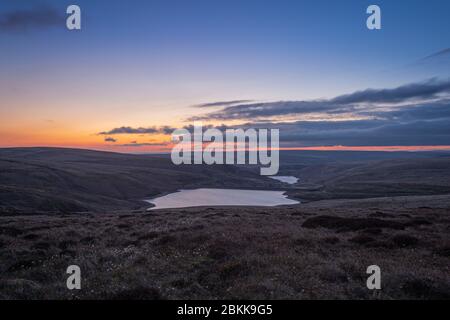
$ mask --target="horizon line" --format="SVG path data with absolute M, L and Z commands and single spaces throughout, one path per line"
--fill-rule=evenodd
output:
M 420 152 L 443 151 L 450 151 L 450 145 L 437 145 L 397 146 L 352 146 L 336 145 L 334 146 L 315 146 L 293 147 L 281 147 L 277 149 L 280 151 L 352 151 L 381 152 Z M 158 154 L 170 154 L 171 147 L 162 149 L 148 147 L 146 148 L 142 146 L 140 150 L 136 150 L 136 147 L 124 146 L 87 146 L 85 147 L 81 146 L 43 145 L 37 145 L 35 146 L 0 146 L 0 149 L 30 149 L 34 148 L 61 149 L 74 149 L 96 151 L 111 152 L 116 153 L 139 154 L 151 153 Z

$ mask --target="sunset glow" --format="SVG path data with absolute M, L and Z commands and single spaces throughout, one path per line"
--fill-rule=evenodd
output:
M 364 22 L 365 6 L 355 0 L 342 11 L 341 4 L 328 1 L 316 6 L 306 2 L 294 2 L 285 7 L 272 2 L 265 6 L 255 6 L 250 2 L 212 4 L 202 0 L 192 3 L 178 2 L 177 8 L 158 2 L 140 2 L 139 6 L 124 7 L 122 2 L 112 1 L 111 9 L 105 11 L 102 1 L 77 1 L 86 14 L 86 23 L 81 30 L 70 31 L 54 17 L 65 14 L 66 4 L 50 0 L 44 9 L 28 1 L 2 3 L 1 8 L 5 19 L 13 24 L 3 26 L 0 45 L 2 56 L 0 63 L 0 147 L 57 146 L 125 152 L 167 152 L 170 148 L 170 130 L 189 126 L 199 120 L 216 127 L 232 127 L 279 128 L 282 150 L 339 150 L 408 151 L 448 150 L 450 145 L 449 118 L 450 84 L 449 51 L 442 47 L 442 40 L 450 29 L 444 7 L 432 12 L 422 11 L 424 41 L 420 45 L 395 32 L 395 27 L 369 33 Z M 382 1 L 389 15 L 384 18 L 384 24 L 400 26 L 415 19 L 414 11 L 405 11 L 401 4 Z M 43 17 L 29 22 L 25 19 L 34 12 Z M 310 24 L 334 27 L 304 28 Z M 325 12 L 317 9 L 326 6 Z

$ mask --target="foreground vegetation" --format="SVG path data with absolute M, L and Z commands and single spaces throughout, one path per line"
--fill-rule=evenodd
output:
M 212 299 L 229 298 L 348 299 L 450 299 L 450 195 L 436 198 L 412 197 L 332 202 L 326 201 L 291 207 L 275 208 L 199 208 L 172 210 L 130 212 L 126 214 L 4 216 L 0 217 L 0 299 Z M 380 265 L 382 272 L 382 290 L 374 292 L 366 288 L 366 267 L 373 264 Z M 80 265 L 82 272 L 82 290 L 66 290 L 66 267 L 72 264 Z

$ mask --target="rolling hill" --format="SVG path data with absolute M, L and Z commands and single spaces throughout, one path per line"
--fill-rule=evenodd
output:
M 262 177 L 258 174 L 232 166 L 217 166 L 173 165 L 169 158 L 155 155 L 136 155 L 75 149 L 55 148 L 11 148 L 9 149 L 0 149 L 0 207 L 3 212 L 31 212 L 71 212 L 139 209 L 145 206 L 143 199 L 167 192 L 173 192 L 180 188 L 187 188 L 199 186 L 264 188 L 279 185 L 276 181 Z

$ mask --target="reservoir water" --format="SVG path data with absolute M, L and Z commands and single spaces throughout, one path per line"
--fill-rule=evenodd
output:
M 293 184 L 297 183 L 299 179 L 297 177 L 293 176 L 272 176 L 268 177 L 288 184 Z
M 299 202 L 294 200 L 288 199 L 284 191 L 251 190 L 235 189 L 225 189 L 203 188 L 197 189 L 183 189 L 179 191 L 146 201 L 155 205 L 150 210 L 156 209 L 194 207 L 199 206 L 268 206 L 289 205 L 298 204 Z

